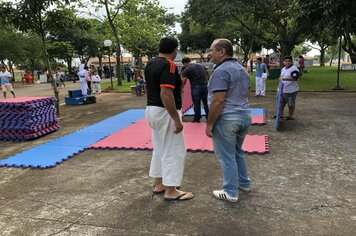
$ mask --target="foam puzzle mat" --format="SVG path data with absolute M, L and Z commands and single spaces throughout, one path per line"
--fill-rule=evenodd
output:
M 94 149 L 119 149 L 123 150 L 127 149 L 144 150 L 152 150 L 151 131 L 146 120 L 142 119 L 128 127 L 125 128 L 94 144 L 88 147 Z M 184 124 L 184 134 L 187 150 L 191 152 L 213 152 L 213 147 L 211 139 L 205 135 L 205 131 L 206 123 L 194 123 L 188 122 Z M 247 135 L 243 146 L 244 152 L 251 154 L 264 154 L 269 152 L 268 135 Z
M 38 146 L 34 147 L 10 157 L 0 160 L 0 167 L 9 167 L 50 168 L 85 150 L 89 146 L 125 127 L 129 126 L 144 117 L 144 109 L 138 109 L 136 110 L 130 110 L 119 114 L 82 129 L 47 142 Z

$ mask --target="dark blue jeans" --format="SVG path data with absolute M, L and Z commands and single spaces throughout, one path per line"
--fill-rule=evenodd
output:
M 133 79 L 133 74 L 131 73 L 126 73 L 127 81 L 128 82 L 132 81 L 130 80 Z
M 207 85 L 192 85 L 191 87 L 191 91 L 194 108 L 194 118 L 193 122 L 199 122 L 201 117 L 201 100 L 203 103 L 204 109 L 206 114 L 206 118 L 207 118 L 209 113 L 209 109 L 207 101 L 208 92 Z

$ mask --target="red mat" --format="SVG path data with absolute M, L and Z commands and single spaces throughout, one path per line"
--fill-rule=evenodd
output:
M 150 150 L 152 149 L 151 136 L 151 131 L 146 120 L 143 119 L 125 128 L 90 146 L 89 148 L 98 149 L 127 149 Z M 184 131 L 185 141 L 188 151 L 193 152 L 213 152 L 212 140 L 205 135 L 205 131 L 206 123 L 184 123 Z M 267 135 L 247 135 L 244 143 L 243 144 L 243 148 L 246 153 L 255 154 L 264 154 L 269 152 L 268 137 Z
M 193 103 L 191 95 L 191 86 L 189 80 L 186 80 L 186 83 L 183 90 L 182 105 L 182 113 L 184 113 L 190 109 L 193 105 Z

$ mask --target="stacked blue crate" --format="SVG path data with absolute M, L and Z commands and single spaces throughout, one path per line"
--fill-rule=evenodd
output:
M 96 103 L 96 97 L 92 95 L 90 90 L 87 90 L 87 96 L 83 96 L 81 90 L 69 90 L 68 92 L 68 96 L 65 97 L 65 103 L 68 105 L 82 105 L 87 104 Z
M 16 98 L 0 101 L 0 140 L 7 141 L 22 141 L 36 138 L 59 129 L 59 126 L 56 114 L 56 109 L 54 106 L 55 98 L 51 97 L 23 97 L 19 98 Z

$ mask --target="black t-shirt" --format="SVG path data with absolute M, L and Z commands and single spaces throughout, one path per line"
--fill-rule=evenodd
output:
M 189 64 L 182 72 L 182 77 L 187 77 L 190 81 L 191 85 L 202 85 L 207 84 L 207 75 L 205 69 L 205 67 L 200 64 Z
M 145 75 L 147 94 L 147 106 L 155 106 L 164 107 L 163 103 L 160 96 L 161 87 L 165 87 L 172 88 L 176 107 L 179 111 L 182 107 L 182 99 L 181 95 L 182 87 L 182 81 L 179 75 L 177 67 L 174 62 L 163 57 L 157 57 L 150 60 L 147 64 L 145 68 Z

